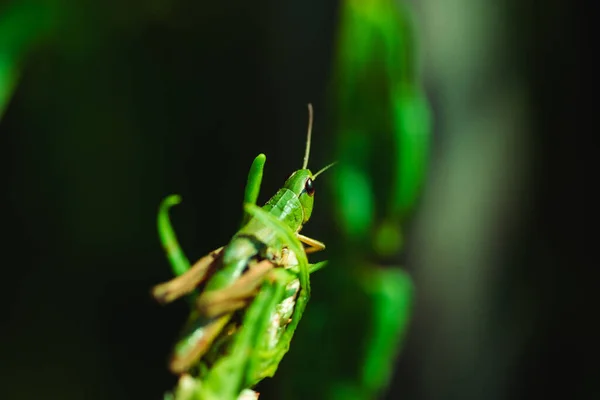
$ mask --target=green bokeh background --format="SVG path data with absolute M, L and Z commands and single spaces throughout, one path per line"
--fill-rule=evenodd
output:
M 0 338 L 0 378 L 4 399 L 158 398 L 175 383 L 164 362 L 188 309 L 184 303 L 163 308 L 151 301 L 149 288 L 170 274 L 156 235 L 155 217 L 159 201 L 168 194 L 181 193 L 184 202 L 172 213 L 180 241 L 192 260 L 223 244 L 238 225 L 247 170 L 258 152 L 268 155 L 260 200 L 264 201 L 302 161 L 308 101 L 316 108 L 311 166 L 314 170 L 334 160 L 338 119 L 330 101 L 341 4 L 321 1 L 252 2 L 132 1 L 27 1 L 2 2 L 0 8 L 0 165 L 6 180 L 1 200 L 5 238 L 1 245 L 3 323 Z M 416 290 L 414 317 L 386 397 L 414 399 L 524 399 L 551 393 L 566 398 L 593 398 L 599 387 L 585 361 L 596 338 L 590 327 L 595 313 L 589 299 L 596 282 L 585 277 L 587 267 L 595 264 L 586 251 L 596 244 L 579 225 L 596 205 L 581 194 L 592 184 L 583 174 L 591 169 L 594 148 L 587 137 L 594 114 L 587 80 L 595 75 L 586 46 L 591 29 L 586 14 L 572 5 L 550 0 L 543 7 L 532 1 L 414 1 L 418 59 L 435 121 L 430 173 L 414 219 L 403 220 L 406 252 L 400 260 L 414 277 Z M 337 326 L 330 305 L 346 307 L 334 289 L 352 279 L 331 269 L 313 277 L 314 296 L 277 378 L 260 387 L 266 398 L 281 398 L 281 393 L 324 393 L 319 385 L 320 357 L 336 357 L 314 333 L 327 327 L 327 340 L 340 346 L 350 356 L 358 354 L 356 334 L 369 328 L 360 314 L 349 320 L 341 307 Z M 341 237 L 332 190 L 323 182 L 307 234 L 332 244 Z M 359 309 L 366 303 L 346 292 Z

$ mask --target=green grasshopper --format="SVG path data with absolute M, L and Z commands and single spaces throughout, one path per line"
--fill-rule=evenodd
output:
M 170 360 L 169 367 L 173 373 L 182 375 L 177 398 L 236 399 L 244 389 L 250 388 L 264 378 L 273 376 L 280 361 L 289 348 L 289 344 L 310 296 L 309 274 L 323 267 L 326 263 L 308 264 L 307 254 L 325 249 L 325 244 L 299 233 L 311 217 L 315 191 L 314 182 L 319 175 L 334 164 L 328 165 L 313 175 L 308 167 L 313 116 L 312 107 L 309 103 L 309 122 L 303 166 L 289 177 L 282 188 L 261 208 L 255 205 L 261 182 L 265 157 L 262 153 L 254 160 L 248 178 L 245 194 L 243 225 L 227 245 L 213 251 L 191 266 L 178 244 L 168 218 L 168 208 L 180 202 L 179 196 L 168 196 L 160 206 L 158 221 L 159 233 L 168 258 L 177 277 L 153 288 L 153 295 L 160 303 L 168 303 L 187 294 L 192 304 L 192 312 Z M 198 375 L 202 384 L 191 384 L 189 371 L 198 365 L 201 360 Z M 203 291 L 196 292 L 200 285 Z

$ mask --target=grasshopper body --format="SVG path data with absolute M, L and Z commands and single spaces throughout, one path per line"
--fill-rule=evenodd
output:
M 200 294 L 193 299 L 192 312 L 181 338 L 175 347 L 170 363 L 171 372 L 185 375 L 202 360 L 200 375 L 203 383 L 202 388 L 196 388 L 201 398 L 236 399 L 242 389 L 250 387 L 265 377 L 273 375 L 281 359 L 289 347 L 289 343 L 310 295 L 309 274 L 325 264 L 309 265 L 305 254 L 325 249 L 324 244 L 298 233 L 311 217 L 314 200 L 314 179 L 331 165 L 314 174 L 307 168 L 312 122 L 312 109 L 309 104 L 310 118 L 306 150 L 303 167 L 292 174 L 281 189 L 261 208 L 255 206 L 265 157 L 261 154 L 256 158 L 250 173 L 246 195 L 244 224 L 227 245 L 212 252 L 190 267 L 178 245 L 167 216 L 168 208 L 180 200 L 171 197 L 164 201 L 159 213 L 159 229 L 162 241 L 177 277 L 154 288 L 153 296 L 164 304 L 201 288 Z M 310 246 L 305 248 L 301 242 Z
M 254 292 L 251 283 L 233 293 L 225 300 L 232 309 L 219 317 L 212 314 L 220 314 L 219 309 L 215 311 L 216 304 L 206 300 L 204 293 L 214 293 L 232 286 L 246 272 L 262 261 L 267 260 L 275 267 L 284 267 L 285 261 L 282 257 L 283 249 L 288 249 L 286 238 L 270 225 L 254 217 L 233 236 L 228 245 L 224 247 L 218 268 L 210 277 L 196 303 L 201 308 L 194 312 L 192 319 L 185 331 L 183 339 L 178 343 L 170 363 L 171 370 L 175 373 L 182 373 L 187 371 L 193 363 L 207 351 L 214 340 L 233 316 L 233 311 L 246 306 L 251 297 L 247 292 Z M 305 190 L 312 187 L 312 173 L 305 168 L 295 172 L 281 189 L 267 203 L 262 209 L 275 219 L 281 221 L 292 233 L 297 234 L 310 216 L 312 209 L 314 190 Z

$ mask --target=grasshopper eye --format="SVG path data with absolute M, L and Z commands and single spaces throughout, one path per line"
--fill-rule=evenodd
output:
M 309 196 L 313 196 L 315 192 L 315 189 L 313 184 L 313 180 L 310 178 L 308 178 L 305 184 L 305 189 L 307 193 Z

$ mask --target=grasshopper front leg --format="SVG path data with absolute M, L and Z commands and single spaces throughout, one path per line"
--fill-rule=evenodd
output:
M 305 253 L 308 254 L 324 250 L 326 246 L 325 245 L 325 244 L 319 241 L 306 236 L 302 235 L 298 233 L 297 236 L 299 240 L 303 243 L 308 245 L 309 247 L 305 249 Z

